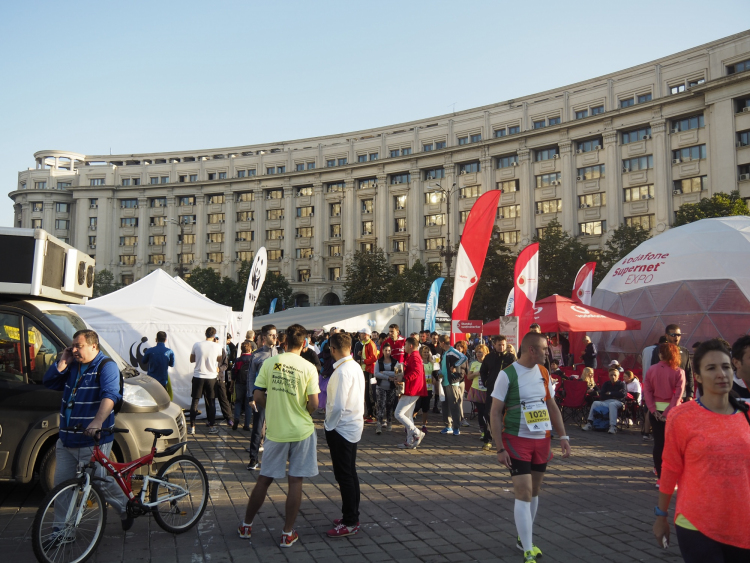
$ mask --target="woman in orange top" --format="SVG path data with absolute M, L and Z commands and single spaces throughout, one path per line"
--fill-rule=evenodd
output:
M 729 395 L 733 381 L 730 353 L 719 340 L 714 339 L 701 344 L 694 356 L 694 377 L 700 391 L 700 399 L 684 403 L 671 409 L 666 425 L 666 434 L 658 504 L 655 508 L 656 520 L 653 529 L 659 545 L 668 546 L 670 528 L 667 519 L 671 497 L 679 481 L 679 492 L 675 509 L 675 527 L 683 560 L 687 563 L 729 563 L 750 561 L 750 447 L 750 419 L 747 406 Z

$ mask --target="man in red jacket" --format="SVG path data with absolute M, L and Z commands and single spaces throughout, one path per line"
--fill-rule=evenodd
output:
M 383 345 L 388 344 L 391 346 L 391 355 L 395 360 L 396 362 L 403 363 L 405 354 L 405 338 L 400 334 L 400 330 L 397 324 L 391 324 L 389 327 L 389 335 L 381 344 L 381 350 Z M 382 351 L 379 356 L 382 358 Z
M 359 361 L 365 378 L 364 395 L 366 416 L 365 423 L 375 423 L 374 417 L 377 404 L 375 386 L 372 382 L 375 370 L 375 365 L 378 359 L 378 351 L 376 346 L 369 334 L 369 329 L 364 328 L 359 331 L 359 339 L 362 344 L 361 357 L 354 359 Z
M 420 398 L 427 396 L 426 382 L 422 360 L 418 352 L 419 344 L 416 337 L 410 337 L 405 340 L 404 351 L 404 370 L 403 374 L 404 392 L 395 409 L 395 418 L 403 424 L 407 432 L 406 442 L 399 447 L 415 449 L 421 442 L 424 436 L 424 432 L 420 431 L 413 422 L 413 413 L 415 405 Z

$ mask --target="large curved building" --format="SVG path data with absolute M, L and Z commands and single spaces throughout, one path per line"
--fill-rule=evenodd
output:
M 657 233 L 669 228 L 678 207 L 720 191 L 738 190 L 750 199 L 750 32 L 745 32 L 629 69 L 549 91 L 452 114 L 344 134 L 240 147 L 125 155 L 87 155 L 47 149 L 34 154 L 35 167 L 19 173 L 18 184 L 12 192 L 17 227 L 41 227 L 96 257 L 98 268 L 113 270 L 117 279 L 127 284 L 161 267 L 173 274 L 208 265 L 229 276 L 263 244 L 269 251 L 269 269 L 279 271 L 292 283 L 298 304 L 333 304 L 343 299 L 342 278 L 354 251 L 383 247 L 395 272 L 419 260 L 444 270 L 440 250 L 447 243 L 448 221 L 454 242 L 476 197 L 487 190 L 502 189 L 496 220 L 504 243 L 524 246 L 554 218 L 592 248 L 602 245 L 608 232 L 623 222 L 643 225 Z M 430 190 L 437 186 L 450 192 L 449 203 Z

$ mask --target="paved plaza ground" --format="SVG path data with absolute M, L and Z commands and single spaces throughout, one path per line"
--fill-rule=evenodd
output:
M 317 415 L 319 475 L 304 484 L 302 507 L 296 525 L 301 539 L 290 550 L 277 547 L 283 522 L 286 482 L 275 483 L 254 524 L 252 541 L 239 539 L 236 530 L 259 472 L 246 470 L 249 433 L 223 427 L 218 435 L 208 435 L 203 425 L 189 441 L 189 451 L 203 463 L 209 476 L 211 500 L 200 524 L 180 537 L 166 533 L 149 517 L 137 519 L 132 529 L 124 535 L 116 515 L 110 511 L 106 535 L 91 562 L 212 563 L 237 562 L 387 562 L 522 561 L 522 554 L 516 547 L 511 481 L 507 471 L 498 465 L 494 452 L 482 452 L 476 420 L 458 436 L 439 434 L 438 415 L 430 414 L 429 432 L 418 450 L 402 450 L 396 447 L 403 438 L 403 427 L 394 424 L 394 431 L 376 435 L 374 425 L 366 425 L 357 460 L 361 485 L 361 532 L 354 537 L 332 540 L 324 536 L 334 518 L 340 517 L 340 501 L 322 428 L 322 417 Z M 534 538 L 548 562 L 588 562 L 681 561 L 674 534 L 669 550 L 658 548 L 651 533 L 657 493 L 652 472 L 651 442 L 643 442 L 637 431 L 624 431 L 615 435 L 580 431 L 575 425 L 567 424 L 574 455 L 565 461 L 559 457 L 559 441 L 552 441 L 556 457 L 550 464 L 540 499 Z M 0 552 L 4 563 L 34 562 L 29 529 L 43 495 L 39 485 L 16 485 L 0 483 Z

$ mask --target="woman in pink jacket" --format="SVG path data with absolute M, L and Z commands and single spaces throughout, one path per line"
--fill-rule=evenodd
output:
M 648 369 L 643 388 L 644 399 L 648 408 L 650 421 L 654 436 L 653 460 L 657 475 L 657 489 L 660 483 L 665 434 L 666 422 L 669 412 L 676 406 L 681 404 L 685 385 L 685 371 L 679 367 L 681 358 L 679 350 L 676 345 L 669 343 L 659 344 L 659 362 Z

